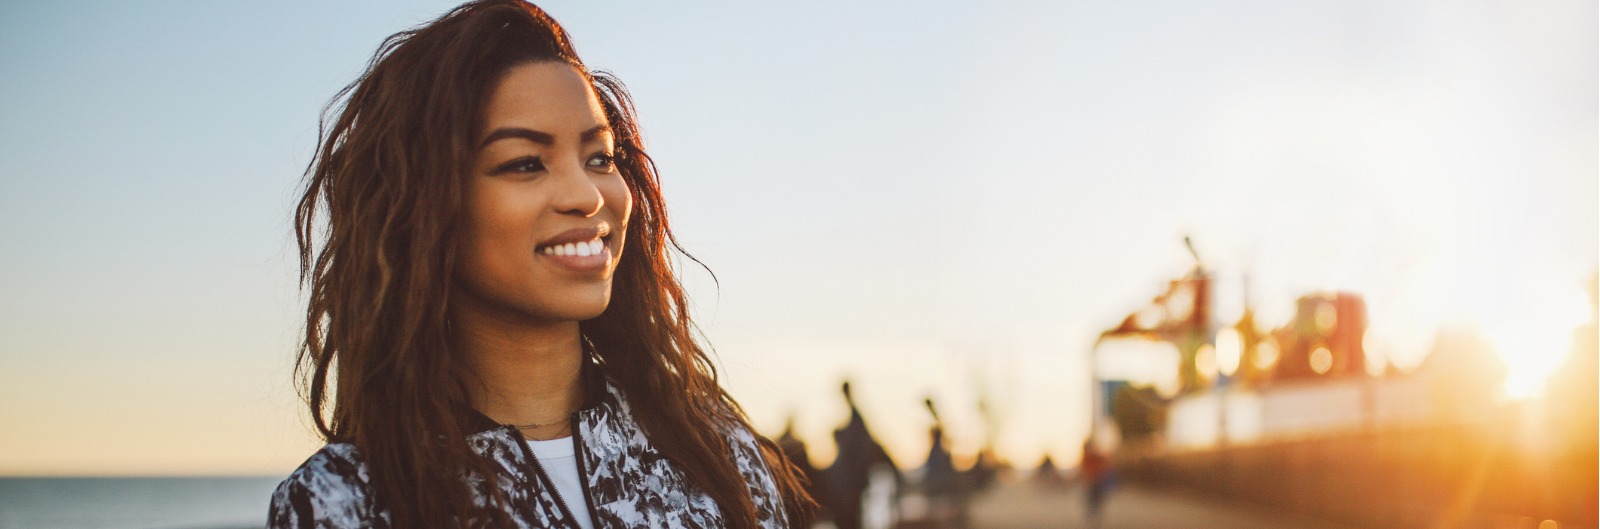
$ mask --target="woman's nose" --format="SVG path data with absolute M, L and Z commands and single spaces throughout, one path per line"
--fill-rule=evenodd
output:
M 599 212 L 604 205 L 604 199 L 597 184 L 581 162 L 572 164 L 565 164 L 557 174 L 556 190 L 552 205 L 559 213 L 577 215 L 584 217 L 592 216 Z

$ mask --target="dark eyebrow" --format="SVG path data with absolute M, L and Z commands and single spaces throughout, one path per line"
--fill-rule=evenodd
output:
M 554 136 L 546 132 L 523 128 L 508 127 L 497 129 L 489 134 L 480 145 L 480 149 L 496 141 L 509 138 L 519 138 L 543 145 L 549 145 L 555 142 Z M 611 131 L 609 124 L 600 124 L 584 131 L 579 136 L 580 142 L 586 142 L 594 139 L 600 135 Z
M 487 146 L 492 143 L 503 139 L 514 138 L 519 138 L 543 145 L 549 145 L 554 143 L 554 136 L 548 133 L 524 128 L 501 128 L 495 130 L 488 135 L 480 145 L 480 149 Z
M 580 135 L 580 142 L 587 142 L 592 140 L 604 133 L 610 133 L 611 129 L 608 124 L 601 124 L 584 131 Z

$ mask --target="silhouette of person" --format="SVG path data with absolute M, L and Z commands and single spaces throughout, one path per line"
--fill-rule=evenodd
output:
M 934 421 L 934 425 L 930 429 L 930 448 L 922 470 L 922 491 L 928 500 L 930 517 L 943 527 L 965 527 L 965 497 L 964 476 L 954 468 L 952 455 L 947 445 L 942 422 L 932 399 L 927 397 L 924 402 Z
M 950 451 L 946 446 L 942 426 L 936 425 L 930 428 L 930 450 L 924 465 L 923 481 L 924 489 L 931 495 L 947 495 L 955 492 L 957 488 L 956 478 L 957 474 Z
M 862 522 L 862 496 L 867 487 L 870 476 L 875 467 L 886 467 L 895 473 L 895 481 L 899 481 L 900 477 L 892 460 L 870 432 L 852 396 L 850 383 L 847 379 L 842 385 L 842 393 L 850 409 L 850 416 L 847 423 L 834 432 L 834 438 L 838 448 L 838 454 L 833 464 L 828 470 L 828 488 L 831 493 L 829 506 L 833 514 L 833 519 L 838 529 L 860 529 Z
M 1041 486 L 1048 487 L 1060 487 L 1066 483 L 1062 477 L 1058 468 L 1052 457 L 1046 453 L 1035 472 L 1034 480 Z
M 794 433 L 794 418 L 792 414 L 786 421 L 785 428 L 776 442 L 783 453 L 802 473 L 806 480 L 805 487 L 810 497 L 817 499 L 825 498 L 823 487 L 816 468 L 812 464 L 805 444 Z
M 936 424 L 930 430 L 931 447 L 923 468 L 922 489 L 928 501 L 930 518 L 937 521 L 941 527 L 965 527 L 966 510 L 963 477 L 954 467 L 952 455 L 945 443 L 943 428 Z
M 1096 529 L 1100 527 L 1105 502 L 1114 483 L 1114 477 L 1109 459 L 1097 450 L 1092 440 L 1087 440 L 1083 445 L 1079 472 L 1085 486 L 1086 520 L 1090 528 Z

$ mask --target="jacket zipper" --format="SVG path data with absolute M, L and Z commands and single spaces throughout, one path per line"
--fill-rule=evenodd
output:
M 585 454 L 579 418 L 579 414 L 575 412 L 571 418 L 571 438 L 573 438 L 575 459 L 579 478 L 579 482 L 583 495 L 582 499 L 589 514 L 591 522 L 598 519 L 588 482 L 589 473 L 585 465 Z
M 554 498 L 571 528 L 576 529 L 582 529 L 569 507 L 562 497 L 559 490 L 554 484 L 552 479 L 548 476 L 523 435 L 515 427 L 507 425 L 507 429 L 512 432 L 531 467 L 536 480 L 541 482 Z M 575 454 L 578 463 L 580 482 L 580 486 L 586 481 L 582 464 L 581 454 Z M 537 498 L 539 492 L 530 480 L 529 489 L 531 498 Z M 589 493 L 585 486 L 584 491 L 586 497 Z M 576 413 L 572 419 L 576 426 Z M 590 508 L 591 520 L 595 518 Z M 575 427 L 573 437 L 577 436 Z

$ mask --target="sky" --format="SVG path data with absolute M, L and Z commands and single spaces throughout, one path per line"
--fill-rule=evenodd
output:
M 996 2 L 617 5 L 572 1 L 541 4 L 569 30 L 587 65 L 615 72 L 632 91 L 681 242 L 713 271 L 680 269 L 727 386 L 763 432 L 776 435 L 790 415 L 820 461 L 831 458 L 830 431 L 847 416 L 837 385 L 850 376 L 868 421 L 903 467 L 918 465 L 927 448 L 924 396 L 938 399 L 957 452 L 974 451 L 985 439 L 977 403 L 983 394 L 996 412 L 1000 455 L 1029 466 L 1044 453 L 1071 460 L 1089 425 L 1089 350 L 1096 337 L 1193 265 L 1181 241 L 1187 234 L 1218 279 L 1216 310 L 1225 322 L 1251 303 L 1267 325 L 1284 323 L 1303 294 L 1339 290 L 1364 294 L 1372 321 L 1367 343 L 1399 367 L 1419 365 L 1441 326 L 1474 325 L 1502 338 L 1505 358 L 1548 358 L 1588 310 L 1582 291 L 1597 262 L 1597 17 L 1594 2 L 1488 0 L 1135 2 Z M 269 3 L 7 2 L 0 13 L 0 475 L 283 474 L 319 445 L 293 387 L 292 360 L 304 307 L 295 275 L 290 217 L 324 104 L 359 73 L 383 37 L 448 11 L 450 2 Z

